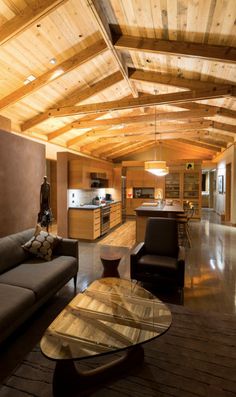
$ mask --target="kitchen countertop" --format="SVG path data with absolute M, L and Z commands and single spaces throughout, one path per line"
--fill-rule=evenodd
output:
M 93 210 L 103 208 L 109 205 L 110 205 L 121 202 L 122 201 L 116 200 L 117 201 L 113 200 L 115 201 L 110 201 L 105 203 L 99 204 L 101 205 L 86 204 L 82 205 L 70 206 L 69 209 L 76 209 L 89 210 Z
M 136 208 L 135 211 L 140 212 L 146 213 L 151 212 L 162 212 L 160 211 L 167 212 L 183 212 L 183 207 L 180 205 L 165 205 L 161 204 L 163 205 L 151 206 L 142 206 L 142 205 Z

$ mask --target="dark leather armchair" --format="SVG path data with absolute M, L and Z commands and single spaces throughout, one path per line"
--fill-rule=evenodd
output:
M 165 283 L 169 286 L 174 286 L 181 290 L 184 286 L 185 260 L 185 248 L 178 245 L 178 225 L 176 219 L 166 218 L 156 218 L 148 218 L 145 236 L 145 241 L 138 244 L 135 249 L 131 253 L 131 278 L 141 281 L 155 283 L 161 286 Z

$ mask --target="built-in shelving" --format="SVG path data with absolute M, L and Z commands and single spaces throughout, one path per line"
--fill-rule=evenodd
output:
M 171 199 L 172 198 L 180 198 L 180 173 L 169 173 L 165 178 L 165 198 Z

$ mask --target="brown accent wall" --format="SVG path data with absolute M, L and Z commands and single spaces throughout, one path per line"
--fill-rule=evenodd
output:
M 23 230 L 27 228 L 34 227 L 37 221 L 37 215 L 39 211 L 40 201 L 40 188 L 45 172 L 45 145 L 37 143 L 13 134 L 0 130 L 0 237 Z

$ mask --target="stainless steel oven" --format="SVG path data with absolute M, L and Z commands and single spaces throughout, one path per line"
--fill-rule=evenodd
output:
M 108 232 L 110 227 L 110 205 L 105 205 L 107 206 L 101 207 L 101 235 L 102 235 Z

